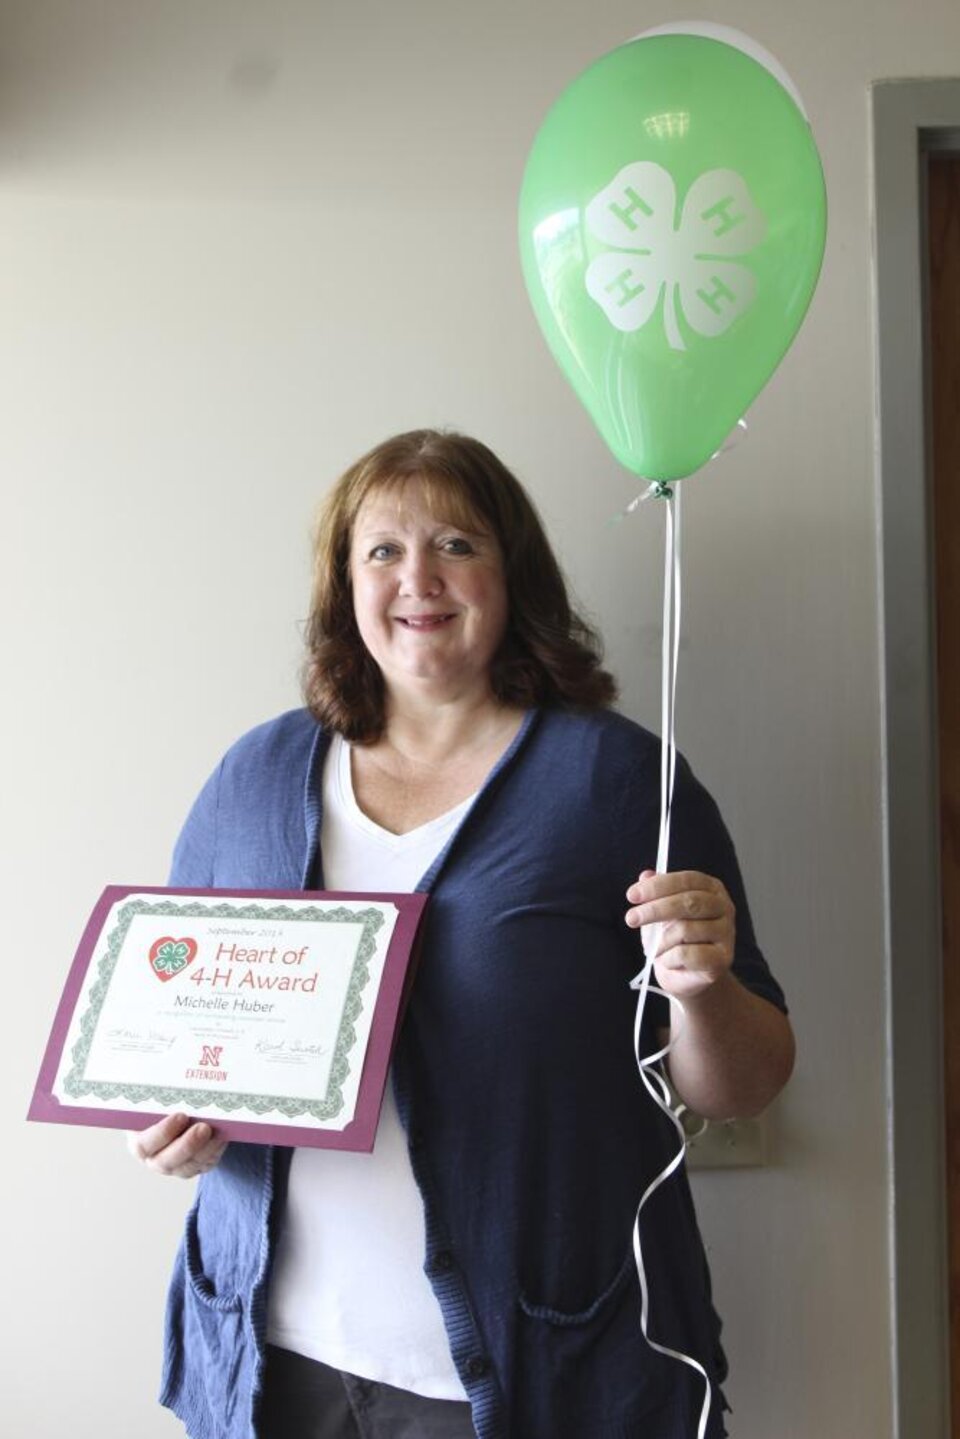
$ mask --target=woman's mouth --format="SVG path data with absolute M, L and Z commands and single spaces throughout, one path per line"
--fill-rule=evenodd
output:
M 444 613 L 440 614 L 431 614 L 404 616 L 395 617 L 398 623 L 409 630 L 427 631 L 439 628 L 455 617 L 451 614 Z

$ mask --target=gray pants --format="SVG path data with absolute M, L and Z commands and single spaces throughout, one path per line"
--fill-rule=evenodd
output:
M 468 1403 L 426 1398 L 388 1385 L 347 1374 L 308 1358 L 268 1345 L 264 1387 L 257 1430 L 259 1439 L 475 1439 Z

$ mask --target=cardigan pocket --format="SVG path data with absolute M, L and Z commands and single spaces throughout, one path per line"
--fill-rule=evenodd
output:
M 522 1290 L 519 1294 L 519 1303 L 522 1310 L 529 1318 L 538 1319 L 555 1326 L 570 1327 L 588 1324 L 595 1320 L 608 1306 L 612 1306 L 626 1288 L 635 1269 L 634 1255 L 631 1247 L 619 1271 L 610 1282 L 589 1305 L 578 1311 L 568 1311 L 532 1301 Z
M 248 1433 L 254 1363 L 242 1295 L 235 1292 L 220 1293 L 205 1270 L 200 1239 L 199 1204 L 195 1204 L 187 1217 L 183 1248 L 186 1284 L 178 1327 L 178 1352 L 168 1368 L 164 1384 L 164 1400 L 186 1421 L 191 1433 L 238 1435 Z
M 211 1279 L 204 1271 L 198 1231 L 199 1219 L 199 1197 L 187 1216 L 184 1247 L 186 1274 L 191 1291 L 200 1302 L 209 1309 L 222 1313 L 239 1312 L 242 1306 L 242 1296 L 238 1293 L 218 1294 L 215 1286 Z

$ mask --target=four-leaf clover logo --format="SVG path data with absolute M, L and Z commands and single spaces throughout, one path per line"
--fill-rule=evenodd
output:
M 594 237 L 612 248 L 594 258 L 585 272 L 586 289 L 618 331 L 637 331 L 649 321 L 664 293 L 663 319 L 668 342 L 672 349 L 686 350 L 678 319 L 678 308 L 690 329 L 705 337 L 717 337 L 750 305 L 757 291 L 753 271 L 729 257 L 744 255 L 762 241 L 766 232 L 766 219 L 753 202 L 744 178 L 732 170 L 718 169 L 701 174 L 688 189 L 678 225 L 676 188 L 671 173 L 656 163 L 645 161 L 627 165 L 586 205 L 587 224 Z
M 176 938 L 169 936 L 163 936 L 155 941 L 149 952 L 148 959 L 151 967 L 157 978 L 165 982 L 170 980 L 188 966 L 197 954 L 198 944 L 192 937 Z

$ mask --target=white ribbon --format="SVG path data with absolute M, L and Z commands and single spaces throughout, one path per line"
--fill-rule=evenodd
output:
M 638 991 L 634 1028 L 634 1050 L 642 1083 L 658 1108 L 667 1116 L 677 1133 L 678 1149 L 666 1167 L 651 1181 L 638 1203 L 633 1230 L 633 1247 L 641 1291 L 641 1328 L 647 1344 L 658 1353 L 689 1366 L 702 1376 L 706 1388 L 695 1439 L 705 1439 L 712 1398 L 711 1382 L 704 1366 L 691 1356 L 656 1342 L 649 1333 L 649 1293 L 640 1237 L 640 1216 L 650 1197 L 683 1163 L 687 1139 L 681 1122 L 671 1103 L 670 1090 L 658 1066 L 675 1046 L 683 1020 L 683 1005 L 652 983 L 654 962 L 660 942 L 662 924 L 645 926 L 641 934 L 646 964 L 630 985 Z M 681 604 L 681 524 L 680 491 L 652 484 L 628 509 L 656 495 L 666 500 L 661 698 L 661 772 L 660 821 L 656 868 L 662 874 L 668 868 L 672 806 L 676 769 L 675 715 Z M 651 993 L 667 998 L 673 1008 L 670 1042 L 649 1056 L 641 1053 L 642 1024 L 647 997 Z

